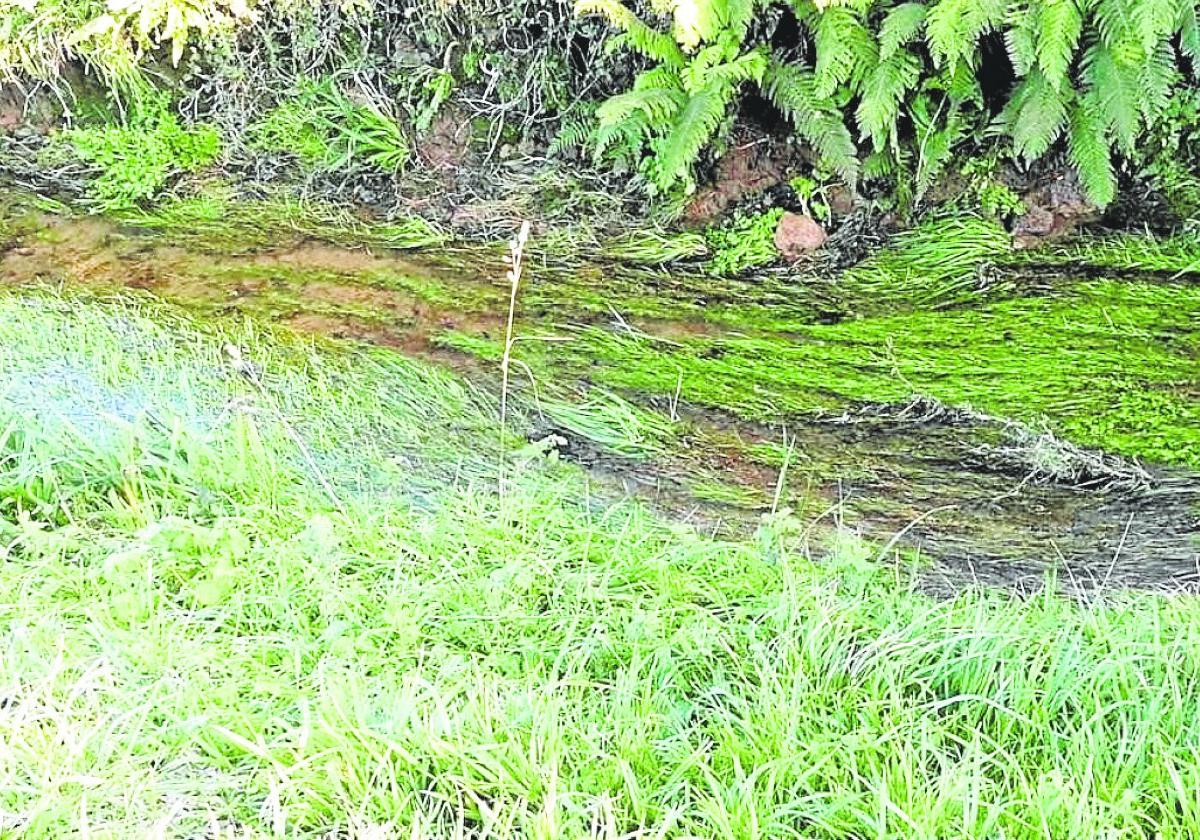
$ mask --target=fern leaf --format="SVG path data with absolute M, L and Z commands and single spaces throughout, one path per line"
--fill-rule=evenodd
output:
M 829 7 L 820 15 L 815 36 L 816 59 L 815 73 L 820 97 L 830 97 L 840 86 L 848 84 L 853 89 L 865 74 L 878 60 L 876 44 L 858 16 L 851 9 L 844 7 Z
M 917 36 L 925 22 L 926 8 L 922 2 L 905 2 L 891 9 L 881 24 L 879 39 L 879 56 L 881 61 L 888 60 Z
M 904 97 L 916 84 L 921 74 L 922 60 L 907 50 L 894 55 L 878 64 L 865 83 L 856 116 L 860 131 L 871 138 L 876 149 L 883 147 L 899 118 Z
M 1045 0 L 1039 9 L 1037 55 L 1038 63 L 1047 81 L 1057 89 L 1067 80 L 1067 73 L 1081 36 L 1083 19 L 1075 0 Z
M 1196 0 L 1185 0 L 1181 5 L 1178 29 L 1180 36 L 1180 50 L 1191 59 L 1194 75 L 1200 79 L 1200 11 Z
M 667 88 L 633 90 L 613 96 L 600 105 L 596 113 L 601 126 L 613 126 L 638 112 L 645 115 L 649 122 L 662 124 L 671 121 L 682 107 L 685 98 L 681 91 Z
M 711 140 L 725 118 L 728 106 L 732 96 L 732 89 L 715 82 L 710 87 L 695 94 L 689 99 L 672 128 L 657 145 L 653 179 L 657 187 L 665 192 L 679 182 L 690 178 L 690 170 L 702 150 Z
M 1086 97 L 1078 101 L 1072 109 L 1070 120 L 1069 143 L 1071 158 L 1088 195 L 1096 204 L 1103 206 L 1111 203 L 1116 193 L 1116 179 L 1112 162 L 1111 149 L 1106 137 L 1104 120 L 1098 112 L 1098 106 L 1094 101 Z
M 1134 29 L 1134 16 L 1131 7 L 1136 0 L 1094 0 L 1094 20 L 1104 46 L 1114 47 L 1126 38 Z
M 1133 13 L 1133 20 L 1144 52 L 1151 55 L 1162 41 L 1174 32 L 1178 21 L 1178 0 L 1137 0 Z
M 999 27 L 1003 23 L 1007 10 L 1006 0 L 940 0 L 926 14 L 926 33 L 931 55 L 938 66 L 946 64 L 953 65 L 962 60 L 973 61 L 979 37 Z
M 1140 100 L 1143 115 L 1148 122 L 1165 110 L 1169 104 L 1173 88 L 1179 76 L 1176 66 L 1176 56 L 1174 47 L 1170 41 L 1163 39 L 1141 64 L 1138 72 L 1142 95 Z
M 859 168 L 856 147 L 850 132 L 843 120 L 841 111 L 829 98 L 818 96 L 818 84 L 814 73 L 794 65 L 771 61 L 764 75 L 764 92 L 768 99 L 788 117 L 799 135 L 815 149 L 823 162 L 849 183 L 857 182 Z
M 1011 10 L 1008 26 L 1004 34 L 1006 49 L 1016 75 L 1019 79 L 1027 76 L 1038 63 L 1038 34 L 1036 24 L 1036 17 L 1027 4 L 1023 3 L 1016 6 Z
M 1118 140 L 1126 151 L 1133 151 L 1141 113 L 1141 95 L 1137 65 L 1131 65 L 1104 44 L 1094 44 L 1084 56 L 1083 71 L 1089 90 L 1098 106 L 1098 116 L 1104 120 L 1104 124 L 1114 130 Z
M 747 82 L 761 82 L 766 66 L 766 58 L 762 51 L 755 50 L 742 55 L 731 61 L 713 67 L 709 74 L 709 78 L 727 85 L 737 86 Z
M 1024 80 L 1014 94 L 1014 102 L 1018 103 L 1012 133 L 1015 151 L 1029 160 L 1039 158 L 1048 151 L 1052 143 L 1061 135 L 1067 116 L 1067 103 L 1061 93 L 1039 71 L 1035 71 Z
M 657 62 L 675 67 L 682 67 L 686 61 L 684 54 L 672 36 L 656 31 L 643 21 L 619 0 L 577 0 L 574 11 L 578 15 L 599 15 L 605 18 L 624 35 L 620 43 Z

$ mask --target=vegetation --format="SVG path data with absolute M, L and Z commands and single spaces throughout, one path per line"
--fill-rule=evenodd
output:
M 409 142 L 395 120 L 373 106 L 353 104 L 337 87 L 331 79 L 318 83 L 305 83 L 298 92 L 275 107 L 251 131 L 252 143 L 264 150 L 286 152 L 294 155 L 307 167 L 333 170 L 347 168 L 354 162 L 388 172 L 396 172 L 406 164 L 410 155 Z
M 598 109 L 599 126 L 592 140 L 597 155 L 642 159 L 641 172 L 651 190 L 663 191 L 692 185 L 692 167 L 703 150 L 726 135 L 743 87 L 751 84 L 789 117 L 795 130 L 819 152 L 826 166 L 851 182 L 861 173 L 902 172 L 915 179 L 917 195 L 927 190 L 960 144 L 975 137 L 990 122 L 1005 133 L 1012 156 L 1030 161 L 1043 157 L 1063 137 L 1089 194 L 1099 204 L 1108 204 L 1116 194 L 1114 150 L 1133 158 L 1139 136 L 1165 107 L 1183 81 L 1181 57 L 1200 59 L 1200 32 L 1194 0 L 1106 0 L 1081 5 L 1073 0 L 943 0 L 933 3 L 888 0 L 804 1 L 788 5 L 804 34 L 801 44 L 782 50 L 771 47 L 771 32 L 754 25 L 773 3 L 756 0 L 696 0 L 662 5 L 669 12 L 670 30 L 659 29 L 618 0 L 580 0 L 578 11 L 605 15 L 620 31 L 619 46 L 651 61 L 629 91 L 609 99 Z M 997 113 L 987 103 L 980 74 L 997 71 L 998 59 L 986 57 L 986 41 L 1001 37 L 1016 80 Z M 868 144 L 872 154 L 861 166 L 858 143 Z
M 378 838 L 829 838 L 1200 838 L 1200 611 L 1194 562 L 1200 474 L 1200 0 L 33 0 L 0 2 L 0 837 Z M 786 209 L 810 214 L 833 234 L 812 262 L 777 267 L 776 230 Z M 1108 206 L 1158 233 L 1085 234 L 1014 252 Z M 497 281 L 513 225 L 508 282 Z
M 89 197 L 98 209 L 111 211 L 133 208 L 141 202 L 158 197 L 174 175 L 198 170 L 213 163 L 220 152 L 220 138 L 211 126 L 184 129 L 162 96 L 151 96 L 137 101 L 130 114 L 122 123 L 74 128 L 62 134 L 62 145 L 49 154 L 68 152 L 95 169 L 96 174 L 89 184 Z
M 385 353 L 337 351 L 231 324 L 215 332 L 141 300 L 92 301 L 27 293 L 0 297 L 3 536 L 0 678 L 7 701 L 0 709 L 0 796 L 7 825 L 29 839 L 79 833 L 218 837 L 452 835 L 466 825 L 498 837 L 624 836 L 630 831 L 698 836 L 908 837 L 1195 836 L 1200 663 L 1194 662 L 1200 619 L 1194 600 L 1128 596 L 1088 607 L 1047 595 L 1027 600 L 977 592 L 938 602 L 909 590 L 870 548 L 847 537 L 819 558 L 801 553 L 786 515 L 767 520 L 755 541 L 717 543 L 625 503 L 602 510 L 586 502 L 581 475 L 533 451 L 513 449 L 519 467 L 502 501 L 494 492 L 495 407 L 451 377 Z M 228 342 L 262 371 L 263 386 L 219 361 Z
M 478 148 L 493 160 L 524 143 L 558 152 L 583 144 L 606 172 L 630 172 L 649 194 L 672 202 L 694 189 L 706 163 L 721 151 L 758 96 L 767 99 L 821 162 L 817 181 L 886 182 L 904 207 L 927 193 L 960 149 L 1026 165 L 1065 151 L 1092 199 L 1103 206 L 1115 199 L 1119 171 L 1150 177 L 1185 219 L 1193 211 L 1197 113 L 1192 78 L 1200 61 L 1200 31 L 1195 0 L 931 0 L 922 3 L 893 0 L 686 0 L 627 5 L 619 0 L 579 0 L 573 13 L 565 0 L 505 4 L 490 0 L 446 4 L 420 0 L 408 12 L 385 1 L 346 5 L 325 15 L 302 4 L 205 0 L 130 0 L 113 9 L 95 0 L 30 0 L 0 9 L 0 77 L 16 81 L 35 79 L 63 88 L 67 64 L 80 61 L 119 101 L 132 102 L 161 86 L 189 101 L 189 112 L 221 126 L 226 144 L 242 158 L 285 150 L 312 169 L 398 170 L 409 157 L 414 138 L 429 132 L 442 108 L 453 101 Z M 1013 210 L 1012 197 L 990 191 L 985 203 Z
M 706 234 L 712 255 L 709 265 L 711 270 L 718 275 L 735 274 L 771 263 L 778 259 L 779 253 L 774 240 L 775 229 L 783 213 L 780 207 L 753 215 L 738 214 L 722 225 L 710 228 Z

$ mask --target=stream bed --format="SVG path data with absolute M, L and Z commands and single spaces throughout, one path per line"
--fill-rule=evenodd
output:
M 1001 285 L 980 284 L 970 302 L 941 305 L 799 274 L 728 280 L 539 255 L 534 244 L 517 313 L 513 394 L 527 437 L 585 468 L 608 497 L 637 496 L 667 514 L 714 533 L 748 534 L 764 514 L 788 510 L 817 542 L 851 530 L 879 547 L 880 556 L 918 564 L 924 587 L 944 593 L 977 583 L 1036 590 L 1052 568 L 1062 589 L 1079 592 L 1114 587 L 1176 591 L 1200 588 L 1200 288 L 1194 275 L 1135 277 L 1010 272 Z M 501 249 L 480 246 L 413 252 L 330 244 L 299 234 L 246 245 L 86 218 L 26 210 L 0 257 L 0 286 L 40 284 L 107 292 L 134 288 L 211 317 L 252 316 L 318 336 L 379 345 L 451 370 L 485 390 L 497 391 L 508 295 Z

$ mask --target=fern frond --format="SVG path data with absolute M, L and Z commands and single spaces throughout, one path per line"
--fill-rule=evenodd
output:
M 818 20 L 815 36 L 816 61 L 815 72 L 819 97 L 830 97 L 840 86 L 847 85 L 854 90 L 868 70 L 874 66 L 878 59 L 876 43 L 856 13 L 849 8 L 838 6 L 826 8 Z
M 1097 43 L 1086 51 L 1083 62 L 1083 74 L 1089 90 L 1098 107 L 1097 116 L 1102 119 L 1105 126 L 1113 129 L 1119 142 L 1126 151 L 1133 150 L 1140 123 L 1141 110 L 1139 74 L 1137 65 L 1131 65 L 1107 46 Z
M 1106 136 L 1105 120 L 1099 113 L 1099 105 L 1089 97 L 1082 97 L 1072 108 L 1070 119 L 1069 145 L 1072 162 L 1088 195 L 1096 204 L 1103 206 L 1112 202 L 1116 192 L 1116 180 L 1111 157 L 1111 149 Z
M 919 2 L 905 2 L 891 9 L 881 24 L 879 39 L 879 56 L 881 61 L 888 60 L 917 36 L 925 22 L 926 6 Z
M 1036 24 L 1037 16 L 1027 3 L 1021 3 L 1011 8 L 1008 24 L 1004 34 L 1006 49 L 1017 78 L 1022 78 L 1028 75 L 1034 67 L 1038 65 L 1038 43 L 1039 37 Z
M 1177 59 L 1173 44 L 1168 40 L 1162 40 L 1140 65 L 1139 80 L 1142 93 L 1141 104 L 1143 116 L 1148 121 L 1153 119 L 1167 108 L 1174 87 L 1179 77 L 1176 67 Z
M 904 97 L 916 84 L 920 77 L 922 66 L 921 58 L 907 51 L 902 51 L 879 63 L 869 76 L 863 88 L 862 95 L 856 116 L 860 131 L 871 139 L 876 150 L 882 148 L 895 128 L 899 118 Z
M 680 90 L 668 88 L 632 90 L 609 98 L 598 107 L 597 116 L 601 127 L 612 126 L 628 118 L 635 113 L 642 113 L 650 123 L 662 124 L 671 121 L 683 106 L 687 98 Z
M 1180 37 L 1180 50 L 1190 58 L 1193 66 L 1193 74 L 1200 80 L 1200 8 L 1198 8 L 1198 0 L 1185 0 L 1181 4 L 1179 19 L 1177 26 Z
M 1093 0 L 1093 18 L 1105 46 L 1114 47 L 1129 36 L 1134 30 L 1134 17 L 1133 10 L 1138 0 Z
M 926 33 L 931 55 L 938 66 L 945 64 L 953 65 L 962 59 L 971 62 L 975 60 L 978 40 L 985 34 L 998 28 L 1003 23 L 1007 9 L 1006 0 L 941 0 L 926 13 Z
M 1067 102 L 1062 94 L 1046 78 L 1040 71 L 1034 71 L 1019 86 L 1013 97 L 1016 112 L 1011 128 L 1015 152 L 1029 160 L 1039 158 L 1048 151 L 1052 143 L 1061 135 L 1067 116 Z
M 574 11 L 578 15 L 599 15 L 605 18 L 622 33 L 621 44 L 657 62 L 680 68 L 687 62 L 682 50 L 673 37 L 652 28 L 627 7 L 618 0 L 577 0 Z
M 798 66 L 774 61 L 769 63 L 764 76 L 763 91 L 767 98 L 788 117 L 798 134 L 816 150 L 821 160 L 848 183 L 856 183 L 859 171 L 857 149 L 850 132 L 843 120 L 841 110 L 828 98 L 819 96 L 815 74 Z
M 755 50 L 744 54 L 731 61 L 713 67 L 709 73 L 709 79 L 731 86 L 738 86 L 747 82 L 760 83 L 764 74 L 767 62 L 765 55 L 761 50 Z
M 711 140 L 726 117 L 733 92 L 729 87 L 716 82 L 709 87 L 692 95 L 669 132 L 663 136 L 657 144 L 653 172 L 653 181 L 659 189 L 665 192 L 679 182 L 690 178 L 690 171 L 700 152 Z
M 765 58 L 762 50 L 758 49 L 729 58 L 729 49 L 722 45 L 715 45 L 701 49 L 679 75 L 685 90 L 695 92 L 709 85 L 715 80 L 719 80 L 727 84 L 738 85 L 748 81 L 760 82 L 765 65 Z
M 1047 81 L 1058 90 L 1067 80 L 1067 73 L 1081 37 L 1083 18 L 1075 0 L 1042 0 L 1037 19 L 1038 40 L 1036 50 L 1038 63 Z
M 1145 53 L 1152 54 L 1163 40 L 1174 33 L 1179 18 L 1178 0 L 1137 0 L 1133 13 L 1134 24 Z

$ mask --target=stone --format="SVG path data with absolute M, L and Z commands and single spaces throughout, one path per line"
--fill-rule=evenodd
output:
M 1074 171 L 1069 169 L 1058 173 L 1049 183 L 1044 183 L 1021 196 L 1027 211 L 1015 220 L 1013 227 L 1014 240 L 1017 247 L 1028 248 L 1072 234 L 1081 226 L 1094 222 L 1100 218 L 1100 211 L 1087 197 Z
M 823 227 L 811 217 L 786 211 L 780 219 L 775 232 L 774 239 L 777 248 L 784 260 L 795 261 L 823 246 L 828 239 L 828 235 Z

